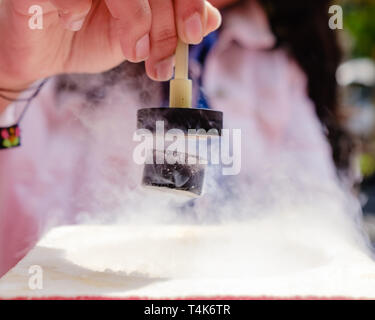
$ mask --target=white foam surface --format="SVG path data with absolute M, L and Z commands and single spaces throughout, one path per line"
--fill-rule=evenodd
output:
M 185 226 L 171 225 L 149 226 L 71 226 L 52 229 L 23 260 L 0 280 L 0 298 L 30 297 L 47 297 L 60 296 L 65 297 L 88 296 L 113 297 L 144 297 L 159 298 L 233 296 L 245 297 L 268 296 L 286 297 L 305 296 L 330 297 L 375 298 L 375 263 L 366 252 L 362 250 L 353 242 L 343 241 L 335 234 L 329 240 L 330 245 L 325 246 L 318 239 L 328 240 L 322 229 L 320 237 L 311 242 L 307 232 L 305 237 L 301 237 L 299 231 L 280 227 L 271 230 L 268 224 L 261 221 L 252 223 L 215 226 Z M 43 271 L 43 290 L 33 290 L 29 288 L 30 268 L 33 264 L 40 266 Z M 306 226 L 306 232 L 311 226 Z

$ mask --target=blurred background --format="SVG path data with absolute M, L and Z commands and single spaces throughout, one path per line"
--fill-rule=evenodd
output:
M 365 216 L 365 224 L 372 240 L 375 244 L 375 0 L 343 0 L 336 3 L 343 7 L 344 19 L 344 29 L 339 31 L 341 44 L 344 49 L 344 58 L 342 63 L 337 72 L 337 80 L 340 85 L 342 108 L 345 121 L 347 127 L 357 140 L 358 149 L 356 159 L 363 177 L 358 186 Z

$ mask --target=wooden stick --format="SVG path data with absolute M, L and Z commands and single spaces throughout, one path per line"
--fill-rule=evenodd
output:
M 174 79 L 170 81 L 170 108 L 192 108 L 192 81 L 188 79 L 189 45 L 179 40 L 175 56 L 176 61 L 175 68 L 175 75 Z
M 176 60 L 175 67 L 175 79 L 188 79 L 188 73 L 189 53 L 189 46 L 180 40 L 179 39 L 176 51 L 175 60 Z

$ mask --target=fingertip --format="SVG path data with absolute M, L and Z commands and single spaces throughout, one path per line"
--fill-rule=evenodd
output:
M 219 10 L 210 3 L 211 2 L 206 1 L 207 17 L 205 32 L 204 36 L 205 36 L 212 32 L 216 30 L 221 26 L 222 22 L 222 16 Z
M 136 42 L 135 49 L 135 59 L 139 62 L 144 61 L 149 58 L 150 52 L 150 37 L 148 32 L 147 34 L 142 37 Z
M 170 81 L 173 75 L 174 63 L 175 60 L 173 55 L 169 57 L 164 59 L 160 61 L 154 62 L 152 62 L 149 60 L 146 61 L 146 72 L 150 79 L 151 79 L 155 81 Z
M 135 42 L 135 44 L 132 44 L 126 35 L 120 35 L 120 37 L 121 47 L 124 55 L 127 61 L 134 63 L 138 63 L 146 61 L 149 58 L 150 54 L 150 37 L 148 33 L 147 33 Z
M 204 28 L 201 15 L 197 12 L 196 12 L 186 19 L 183 23 L 184 28 L 183 29 L 184 37 L 184 41 L 190 44 L 198 44 L 202 41 L 204 32 Z
M 206 15 L 205 0 L 174 0 L 175 8 L 175 15 L 177 23 L 177 29 L 180 39 L 184 42 L 188 44 L 199 44 L 203 39 L 204 34 L 206 26 Z

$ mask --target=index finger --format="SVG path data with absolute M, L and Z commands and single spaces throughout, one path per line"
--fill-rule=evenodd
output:
M 108 8 L 115 21 L 117 30 L 124 55 L 126 59 L 132 62 L 138 62 L 146 60 L 148 58 L 150 49 L 150 37 L 149 35 L 152 21 L 151 8 L 148 0 L 105 0 Z
M 185 43 L 196 44 L 200 43 L 203 39 L 205 26 L 205 0 L 175 0 L 175 12 L 177 24 L 177 28 L 179 36 Z

